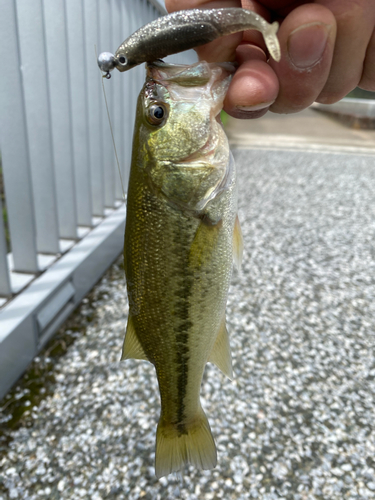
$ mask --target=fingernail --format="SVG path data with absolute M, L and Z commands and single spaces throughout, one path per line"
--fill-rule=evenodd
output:
M 236 106 L 236 110 L 237 109 L 241 111 L 249 112 L 262 110 L 271 106 L 274 102 L 274 100 L 266 103 L 260 103 L 252 105 L 244 106 Z
M 291 61 L 298 69 L 307 69 L 317 64 L 322 58 L 327 42 L 331 25 L 327 25 L 319 22 L 315 22 L 301 26 L 290 33 L 288 40 L 288 53 Z
M 257 110 L 248 110 L 250 109 L 244 110 L 237 107 L 236 108 L 232 110 L 230 114 L 235 118 L 242 119 L 254 119 L 259 118 L 263 116 L 268 112 L 269 108 L 270 107 L 262 107 L 261 109 Z

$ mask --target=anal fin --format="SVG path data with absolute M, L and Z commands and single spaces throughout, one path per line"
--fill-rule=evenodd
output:
M 145 360 L 149 361 L 140 343 L 136 334 L 133 322 L 133 318 L 129 315 L 123 347 L 121 360 L 132 359 L 130 358 L 136 359 Z
M 233 374 L 231 356 L 230 348 L 229 337 L 226 327 L 225 318 L 225 314 L 221 323 L 217 337 L 214 345 L 210 355 L 208 361 L 214 364 L 231 380 L 233 380 Z
M 241 268 L 243 252 L 243 237 L 238 215 L 236 215 L 235 226 L 234 224 L 233 241 L 233 256 L 235 265 L 238 270 Z

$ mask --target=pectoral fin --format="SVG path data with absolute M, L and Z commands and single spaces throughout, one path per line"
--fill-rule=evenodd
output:
M 233 238 L 233 256 L 235 265 L 238 270 L 241 268 L 243 252 L 243 239 L 242 232 L 238 216 L 237 214 L 234 227 Z
M 189 255 L 189 265 L 193 268 L 198 268 L 210 262 L 211 257 L 218 240 L 222 226 L 222 222 L 221 220 L 210 223 L 207 217 L 207 220 L 203 220 L 198 227 L 193 241 L 190 248 Z
M 219 330 L 216 340 L 211 353 L 209 357 L 208 361 L 214 364 L 231 380 L 233 380 L 233 376 L 231 356 L 230 348 L 229 337 L 226 327 L 225 320 L 225 315 L 221 324 Z
M 132 359 L 130 358 L 144 360 L 149 361 L 136 335 L 132 317 L 129 315 L 127 326 L 123 348 L 121 360 Z

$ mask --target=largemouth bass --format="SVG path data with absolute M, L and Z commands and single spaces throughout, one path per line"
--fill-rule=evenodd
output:
M 248 9 L 236 8 L 219 8 L 217 9 L 196 9 L 180 11 L 160 17 L 140 28 L 125 40 L 119 47 L 114 55 L 108 52 L 100 54 L 98 60 L 98 64 L 101 70 L 107 73 L 107 78 L 115 67 L 121 72 L 126 71 L 142 63 L 152 61 L 208 43 L 220 37 L 249 29 L 255 29 L 262 33 L 268 50 L 272 58 L 279 62 L 281 56 L 279 42 L 276 34 L 279 26 L 277 22 L 269 23 L 258 14 Z
M 129 304 L 129 316 L 123 350 L 123 358 L 147 359 L 155 366 L 161 397 L 161 414 L 156 437 L 156 475 L 160 477 L 179 470 L 187 463 L 202 469 L 208 469 L 216 466 L 216 449 L 208 421 L 200 403 L 200 386 L 206 362 L 213 362 L 231 379 L 232 371 L 229 341 L 225 323 L 225 309 L 234 258 L 239 266 L 242 253 L 242 240 L 237 215 L 235 168 L 219 115 L 235 66 L 229 63 L 215 64 L 200 62 L 191 66 L 173 65 L 157 62 L 147 65 L 147 78 L 138 100 L 133 145 L 132 163 L 128 190 L 124 256 Z

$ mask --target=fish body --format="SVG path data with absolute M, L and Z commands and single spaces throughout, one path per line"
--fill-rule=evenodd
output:
M 123 351 L 123 358 L 147 359 L 155 366 L 161 397 L 161 414 L 156 436 L 156 475 L 160 477 L 181 469 L 187 463 L 208 470 L 216 465 L 216 449 L 208 422 L 200 403 L 200 385 L 207 361 L 212 361 L 231 378 L 232 374 L 228 334 L 225 325 L 225 310 L 234 257 L 240 260 L 241 238 L 236 216 L 237 210 L 235 170 L 227 139 L 218 117 L 234 68 L 232 64 L 210 64 L 202 62 L 189 66 L 171 65 L 157 62 L 147 65 L 147 79 L 138 99 L 131 168 L 128 191 L 124 257 L 129 303 L 129 316 Z
M 125 71 L 144 62 L 152 61 L 208 43 L 222 36 L 254 28 L 262 33 L 271 56 L 278 62 L 280 58 L 280 48 L 276 33 L 278 29 L 278 22 L 270 24 L 258 14 L 247 9 L 237 8 L 220 8 L 218 9 L 196 9 L 180 11 L 161 17 L 140 28 L 123 42 L 117 50 L 109 66 L 103 66 L 102 70 L 109 71 L 115 66 L 120 71 Z

